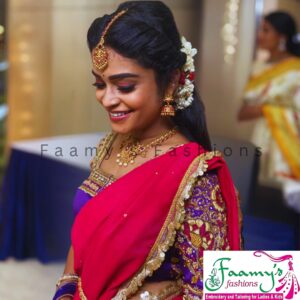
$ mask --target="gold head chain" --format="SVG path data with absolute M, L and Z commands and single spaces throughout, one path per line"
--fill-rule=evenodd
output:
M 105 36 L 112 25 L 117 19 L 127 12 L 127 9 L 121 11 L 114 16 L 106 26 L 102 34 L 99 42 L 95 48 L 94 49 L 92 55 L 92 60 L 95 67 L 102 72 L 104 71 L 108 64 L 108 54 L 104 44 L 105 42 Z

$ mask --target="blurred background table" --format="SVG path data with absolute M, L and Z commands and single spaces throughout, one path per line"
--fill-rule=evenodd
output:
M 29 257 L 35 257 L 44 262 L 64 259 L 70 245 L 70 231 L 73 220 L 72 203 L 76 189 L 89 174 L 89 165 L 92 155 L 91 149 L 96 146 L 104 133 L 87 134 L 63 136 L 13 143 L 9 161 L 4 177 L 0 201 L 0 259 L 11 257 L 22 259 Z

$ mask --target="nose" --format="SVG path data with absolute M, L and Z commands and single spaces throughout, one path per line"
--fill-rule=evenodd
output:
M 107 88 L 103 91 L 100 91 L 102 90 L 96 92 L 96 98 L 99 103 L 105 108 L 108 108 L 116 106 L 120 103 L 120 99 L 119 98 L 111 89 Z

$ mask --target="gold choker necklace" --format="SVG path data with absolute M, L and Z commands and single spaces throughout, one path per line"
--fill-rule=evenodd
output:
M 169 130 L 156 138 L 151 142 L 145 145 L 143 145 L 136 139 L 130 135 L 123 141 L 122 142 L 120 147 L 120 151 L 117 155 L 116 163 L 120 166 L 122 166 L 126 167 L 130 164 L 134 163 L 137 156 L 140 155 L 143 157 L 145 157 L 148 150 L 153 147 L 159 145 L 167 140 L 177 132 L 176 128 L 172 128 L 174 129 Z

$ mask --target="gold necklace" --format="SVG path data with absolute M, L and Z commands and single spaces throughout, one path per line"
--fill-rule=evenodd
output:
M 172 136 L 177 132 L 177 128 L 172 128 L 174 129 L 169 130 L 156 138 L 151 142 L 145 145 L 143 145 L 137 140 L 130 135 L 123 141 L 122 142 L 120 146 L 120 151 L 117 155 L 116 163 L 120 166 L 122 166 L 126 167 L 130 164 L 133 164 L 137 156 L 140 155 L 145 158 L 147 152 L 150 148 L 154 147 L 164 142 Z

